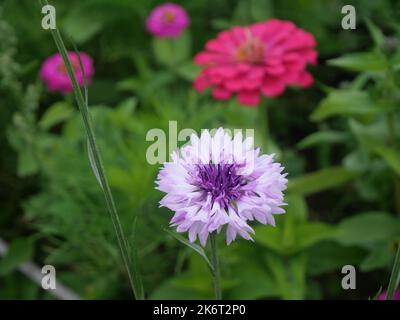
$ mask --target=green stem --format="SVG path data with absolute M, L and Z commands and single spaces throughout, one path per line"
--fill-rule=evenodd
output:
M 99 182 L 102 188 L 106 203 L 107 208 L 110 214 L 112 222 L 119 246 L 122 259 L 128 275 L 130 284 L 132 288 L 134 295 L 137 299 L 144 299 L 144 295 L 141 281 L 139 275 L 134 274 L 132 271 L 131 257 L 129 253 L 128 246 L 119 218 L 112 194 L 108 183 L 96 140 L 89 111 L 73 71 L 72 66 L 67 54 L 67 51 L 58 29 L 51 29 L 51 32 L 57 47 L 62 57 L 73 86 L 75 96 L 80 112 L 82 116 L 88 140 L 89 146 L 92 152 L 93 160 L 98 173 Z
M 400 280 L 400 244 L 398 244 L 397 252 L 394 263 L 388 287 L 386 300 L 391 300 L 397 288 L 399 280 Z
M 220 274 L 218 256 L 217 249 L 216 236 L 216 232 L 214 232 L 210 234 L 211 251 L 211 263 L 213 267 L 212 273 L 213 277 L 214 290 L 215 294 L 215 299 L 217 300 L 221 300 L 222 298 L 221 294 L 220 281 Z

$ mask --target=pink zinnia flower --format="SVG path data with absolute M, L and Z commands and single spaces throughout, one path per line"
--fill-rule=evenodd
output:
M 185 9 L 178 5 L 173 3 L 166 3 L 156 7 L 150 14 L 147 19 L 146 26 L 148 31 L 157 37 L 178 37 L 181 33 L 189 24 L 189 19 Z
M 249 137 L 243 141 L 241 133 L 237 133 L 233 138 L 220 127 L 213 137 L 207 129 L 203 131 L 200 138 L 193 134 L 189 144 L 172 154 L 173 162 L 164 164 L 158 176 L 157 189 L 166 193 L 165 197 L 160 201 L 160 205 L 166 207 L 175 212 L 170 224 L 176 228 L 177 232 L 189 232 L 189 241 L 194 242 L 198 236 L 201 244 L 205 246 L 209 234 L 215 231 L 220 232 L 222 227 L 226 225 L 226 240 L 228 245 L 239 235 L 245 239 L 251 240 L 249 233 L 254 233 L 253 229 L 248 225 L 248 221 L 256 220 L 263 224 L 275 225 L 273 214 L 283 214 L 283 191 L 286 187 L 287 180 L 282 172 L 283 168 L 280 164 L 273 161 L 273 155 L 260 155 L 260 149 L 253 149 L 253 139 Z
M 316 64 L 317 60 L 316 43 L 313 35 L 297 27 L 292 22 L 273 19 L 266 22 L 257 23 L 246 27 L 237 26 L 218 34 L 217 38 L 208 41 L 205 51 L 199 53 L 195 58 L 195 62 L 204 68 L 195 81 L 194 86 L 200 92 L 211 86 L 213 98 L 220 100 L 226 100 L 235 94 L 242 105 L 254 106 L 259 104 L 261 95 L 272 97 L 282 94 L 288 85 L 297 85 L 303 87 L 309 87 L 313 82 L 313 77 L 306 70 L 307 63 Z
M 392 300 L 400 300 L 400 288 L 398 288 L 394 294 Z M 382 292 L 378 297 L 378 300 L 386 300 L 387 292 L 388 291 L 386 291 Z
M 71 81 L 68 75 L 68 73 L 60 53 L 56 53 L 45 60 L 40 69 L 40 76 L 47 86 L 48 90 L 52 92 L 58 91 L 64 94 L 71 92 L 73 90 Z M 68 52 L 68 56 L 71 62 L 79 86 L 84 86 L 84 79 L 78 58 L 75 52 Z M 92 58 L 83 52 L 80 52 L 80 56 L 85 74 L 89 84 L 94 73 L 94 70 Z

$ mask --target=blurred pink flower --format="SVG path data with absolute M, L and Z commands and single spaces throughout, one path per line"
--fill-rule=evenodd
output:
M 47 86 L 48 90 L 52 92 L 58 91 L 64 94 L 71 92 L 73 90 L 72 85 L 62 58 L 60 54 L 56 53 L 45 60 L 40 69 L 40 76 Z M 71 62 L 79 86 L 84 86 L 84 78 L 80 66 L 79 60 L 75 52 L 68 52 L 68 56 Z M 94 70 L 92 58 L 83 52 L 79 52 L 87 80 L 89 84 L 94 73 Z
M 189 19 L 185 9 L 178 5 L 173 3 L 166 3 L 156 7 L 150 14 L 147 19 L 146 26 L 148 31 L 157 37 L 178 37 L 181 33 L 189 24 Z
M 297 85 L 301 87 L 309 87 L 313 82 L 313 76 L 305 70 L 307 64 L 317 64 L 316 42 L 313 35 L 295 26 L 292 22 L 274 19 L 266 22 L 261 22 L 245 27 L 237 26 L 222 32 L 214 39 L 208 41 L 203 52 L 198 53 L 195 58 L 195 63 L 204 67 L 194 83 L 196 90 L 200 92 L 211 86 L 213 98 L 220 100 L 226 100 L 236 93 L 238 100 L 242 105 L 255 106 L 259 104 L 261 95 L 272 97 L 282 94 L 288 85 Z
M 400 300 L 400 289 L 399 287 L 395 293 L 394 293 L 392 301 L 393 300 Z M 387 292 L 388 291 L 386 291 L 382 292 L 378 297 L 378 300 L 386 300 Z

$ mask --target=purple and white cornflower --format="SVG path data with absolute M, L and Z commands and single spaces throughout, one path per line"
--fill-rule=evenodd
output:
M 253 137 L 248 137 L 244 140 L 240 132 L 232 137 L 220 127 L 212 137 L 208 130 L 203 130 L 201 136 L 192 135 L 189 143 L 172 154 L 172 162 L 165 163 L 161 169 L 157 178 L 158 190 L 166 193 L 159 206 L 166 207 L 175 212 L 170 222 L 171 226 L 176 228 L 177 232 L 188 232 L 190 241 L 194 242 L 198 237 L 201 245 L 205 246 L 209 234 L 215 231 L 219 233 L 226 224 L 226 240 L 228 245 L 239 235 L 247 240 L 252 240 L 250 234 L 255 232 L 249 225 L 248 221 L 256 220 L 263 224 L 269 224 L 275 227 L 274 214 L 283 214 L 283 192 L 286 188 L 287 179 L 282 166 L 273 160 L 273 155 L 260 155 L 260 148 L 253 148 Z

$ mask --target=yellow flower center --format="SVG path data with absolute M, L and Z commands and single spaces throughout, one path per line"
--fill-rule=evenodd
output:
M 57 69 L 59 73 L 66 75 L 67 75 L 67 69 L 63 61 L 61 61 L 58 65 Z M 75 74 L 77 70 L 79 70 L 80 67 L 79 62 L 74 59 L 72 59 L 70 58 L 71 65 L 74 72 Z
M 169 10 L 166 10 L 163 15 L 163 17 L 164 21 L 168 24 L 172 23 L 175 19 L 176 16 L 174 12 Z
M 239 46 L 236 50 L 235 55 L 235 60 L 238 62 L 246 62 L 250 63 L 255 64 L 261 63 L 264 59 L 265 53 L 265 46 L 260 39 L 254 37 L 248 32 L 246 41 Z

